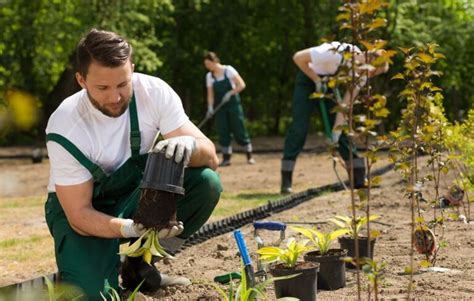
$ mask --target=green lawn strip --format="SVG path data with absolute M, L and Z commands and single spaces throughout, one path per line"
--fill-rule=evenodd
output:
M 45 202 L 45 197 L 41 196 L 34 196 L 32 197 L 16 197 L 4 198 L 0 198 L 0 208 L 15 208 L 36 207 L 43 206 Z
M 243 211 L 258 207 L 265 204 L 269 201 L 274 200 L 281 198 L 280 194 L 275 193 L 257 192 L 248 191 L 244 193 L 230 194 L 226 193 L 222 193 L 221 198 L 218 204 L 211 217 L 214 220 L 220 219 L 226 217 L 236 214 Z

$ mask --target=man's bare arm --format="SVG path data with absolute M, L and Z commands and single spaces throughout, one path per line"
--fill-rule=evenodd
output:
M 122 237 L 120 230 L 125 221 L 124 219 L 114 217 L 95 210 L 92 205 L 93 179 L 77 185 L 70 185 L 66 186 L 56 185 L 56 193 L 62 207 L 71 226 L 78 234 L 86 236 L 92 236 L 108 238 L 117 238 Z

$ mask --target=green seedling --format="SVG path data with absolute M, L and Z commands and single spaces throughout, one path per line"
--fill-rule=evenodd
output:
M 241 264 L 240 272 L 241 278 L 239 285 L 235 289 L 235 284 L 231 280 L 229 284 L 229 289 L 226 293 L 220 286 L 215 283 L 210 283 L 215 289 L 223 299 L 225 301 L 254 301 L 258 297 L 259 297 L 265 300 L 269 300 L 265 292 L 265 288 L 271 283 L 275 281 L 280 280 L 289 279 L 298 276 L 299 274 L 270 278 L 266 279 L 264 282 L 256 284 L 255 287 L 248 287 L 248 281 L 246 277 L 244 266 L 245 265 Z M 287 297 L 277 299 L 277 301 L 295 301 L 300 300 L 297 298 Z
M 373 259 L 367 258 L 366 260 L 366 264 L 362 267 L 362 271 L 365 273 L 370 284 L 369 286 L 369 290 L 373 290 L 374 294 L 374 300 L 379 301 L 379 287 L 383 281 L 385 272 L 386 263 L 384 262 L 379 263 Z
M 297 242 L 294 238 L 290 238 L 287 243 L 287 248 L 282 248 L 274 246 L 269 246 L 263 247 L 257 250 L 257 252 L 260 256 L 260 260 L 266 263 L 279 262 L 283 263 L 286 267 L 291 268 L 295 268 L 298 258 L 308 251 L 313 248 L 307 246 L 309 240 L 307 239 Z
M 322 233 L 315 229 L 310 229 L 302 227 L 290 227 L 291 229 L 300 233 L 308 238 L 320 252 L 320 255 L 325 255 L 329 252 L 330 243 L 341 236 L 348 233 L 347 229 L 338 229 L 329 233 Z
M 355 221 L 352 217 L 346 216 L 341 216 L 339 215 L 332 218 L 328 220 L 333 223 L 341 229 L 339 230 L 344 230 L 350 237 L 355 239 L 357 234 L 358 237 L 363 227 L 367 225 L 369 221 L 377 220 L 380 217 L 377 215 L 370 215 L 368 219 L 366 216 L 355 217 Z M 371 236 L 374 237 L 379 233 L 373 232 Z
M 164 257 L 173 258 L 170 254 L 166 252 L 159 242 L 158 236 L 158 232 L 153 229 L 149 229 L 139 238 L 135 242 L 129 246 L 123 251 L 118 254 L 133 257 L 143 257 L 143 260 L 149 264 L 151 264 L 152 256 Z M 143 239 L 146 241 L 142 244 Z
M 119 293 L 113 288 L 109 286 L 105 287 L 109 290 L 108 295 L 109 296 L 111 301 L 120 301 L 122 300 Z M 139 289 L 145 280 L 143 280 L 134 290 L 129 296 L 126 300 L 127 301 L 134 301 L 138 292 Z M 101 291 L 100 294 L 102 298 L 104 301 L 108 301 L 110 299 L 106 297 L 105 297 Z

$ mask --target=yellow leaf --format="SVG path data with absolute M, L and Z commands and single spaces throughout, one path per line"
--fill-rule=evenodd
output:
M 426 268 L 430 267 L 431 266 L 431 262 L 427 260 L 422 260 L 419 264 L 421 267 Z
M 429 64 L 435 63 L 434 62 L 434 58 L 431 56 L 425 53 L 420 53 L 417 55 L 424 63 Z
M 380 27 L 384 27 L 386 24 L 387 20 L 382 18 L 377 18 L 371 23 L 369 27 L 369 31 L 373 30 Z
M 349 13 L 341 13 L 336 17 L 336 21 L 346 20 L 350 20 L 351 16 L 351 14 Z
M 419 216 L 421 217 L 416 217 L 415 222 L 417 223 L 421 223 L 419 224 L 424 223 L 424 221 L 425 221 L 423 217 Z
M 150 265 L 151 265 L 152 254 L 151 253 L 149 250 L 145 250 L 145 254 L 144 252 L 143 257 L 144 261 Z
M 359 42 L 363 45 L 364 45 L 365 48 L 369 51 L 373 50 L 375 47 L 375 45 L 367 41 L 362 40 L 362 41 Z
M 373 176 L 375 177 L 371 178 L 371 181 L 372 185 L 379 185 L 381 183 L 382 177 L 380 176 Z
M 380 236 L 381 234 L 381 232 L 377 230 L 372 230 L 370 231 L 371 237 L 372 238 L 376 238 Z
M 384 47 L 387 43 L 387 41 L 385 40 L 377 40 L 375 46 L 376 49 L 380 49 Z M 386 50 L 385 53 L 387 52 Z
M 324 93 L 316 92 L 315 92 L 311 94 L 309 98 L 311 99 L 322 98 L 326 95 Z
M 405 79 L 405 76 L 401 73 L 399 73 L 395 75 L 391 78 L 391 80 L 398 79 L 403 79 L 401 80 Z
M 407 48 L 399 47 L 400 51 L 406 55 L 408 55 L 411 51 L 413 48 Z

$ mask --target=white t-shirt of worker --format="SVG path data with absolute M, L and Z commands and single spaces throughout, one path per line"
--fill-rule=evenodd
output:
M 218 81 L 222 80 L 225 78 L 224 73 L 230 80 L 231 84 L 234 89 L 235 86 L 234 79 L 238 74 L 237 70 L 233 67 L 229 65 L 224 65 L 224 71 L 221 76 L 217 77 L 215 77 Z M 215 80 L 211 72 L 206 73 L 206 87 L 212 87 Z
M 131 157 L 130 134 L 130 117 L 129 108 L 119 117 L 108 117 L 93 106 L 88 97 L 86 90 L 81 90 L 63 101 L 51 116 L 46 129 L 46 133 L 55 133 L 63 136 L 76 146 L 87 158 L 102 168 L 108 174 L 114 172 Z M 132 85 L 135 97 L 141 139 L 140 154 L 148 152 L 159 129 L 163 135 L 169 133 L 179 128 L 189 120 L 184 111 L 181 100 L 172 88 L 161 79 L 143 74 L 134 73 L 132 79 Z M 53 141 L 47 141 L 47 147 L 50 164 L 50 177 L 48 187 L 49 192 L 55 192 L 55 185 L 73 185 L 83 183 L 92 178 L 91 173 L 84 167 L 65 149 L 59 144 Z
M 310 48 L 311 61 L 308 66 L 318 75 L 334 75 L 337 71 L 340 65 L 343 61 L 343 51 L 353 51 L 360 53 L 360 49 L 356 46 L 349 44 L 335 41 L 330 43 L 324 43 L 318 46 Z M 349 65 L 349 61 L 344 63 Z

